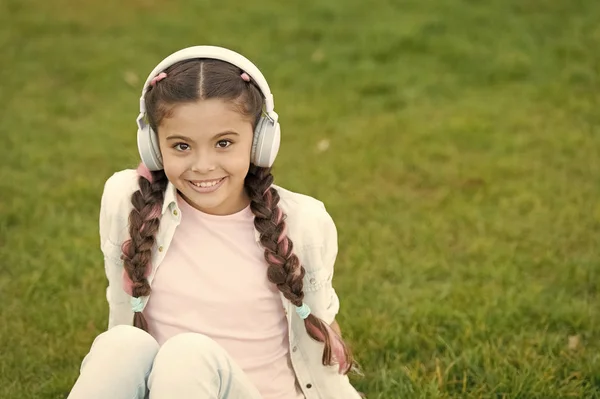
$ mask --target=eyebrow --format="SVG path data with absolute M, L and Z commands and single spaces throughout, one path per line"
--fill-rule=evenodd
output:
M 182 140 L 191 142 L 195 141 L 190 138 L 186 136 L 180 135 L 170 135 L 165 139 L 170 140 Z M 238 133 L 234 131 L 225 131 L 215 135 L 212 139 L 214 140 L 227 135 L 232 135 L 239 136 L 239 133 Z

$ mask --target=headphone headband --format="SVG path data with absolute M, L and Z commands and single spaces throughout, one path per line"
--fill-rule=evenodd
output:
M 145 114 L 146 110 L 144 97 L 152 79 L 161 72 L 165 71 L 169 67 L 181 61 L 190 59 L 203 58 L 221 60 L 237 66 L 249 75 L 254 81 L 259 88 L 265 99 L 265 111 L 268 116 L 276 119 L 277 115 L 274 112 L 274 102 L 272 94 L 265 78 L 258 68 L 249 60 L 241 54 L 225 48 L 214 46 L 193 46 L 178 51 L 170 55 L 160 62 L 148 76 L 143 87 L 140 99 L 140 114 Z
M 265 78 L 258 68 L 253 63 L 243 56 L 231 50 L 214 46 L 195 46 L 180 50 L 168 56 L 155 67 L 149 75 L 144 84 L 140 99 L 140 112 L 136 120 L 138 127 L 138 148 L 142 161 L 149 170 L 159 170 L 163 168 L 162 160 L 157 135 L 145 120 L 146 118 L 145 95 L 152 80 L 171 66 L 181 61 L 193 59 L 214 59 L 227 62 L 239 68 L 252 78 L 265 100 L 265 104 L 263 114 L 255 127 L 251 153 L 251 163 L 260 167 L 271 167 L 279 150 L 280 140 L 280 127 L 277 114 L 274 110 L 273 96 Z M 240 72 L 239 79 L 247 80 L 246 76 L 242 77 Z

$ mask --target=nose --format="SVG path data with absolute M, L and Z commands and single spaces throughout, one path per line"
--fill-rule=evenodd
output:
M 208 151 L 199 151 L 194 158 L 191 170 L 195 172 L 201 173 L 205 173 L 216 170 L 216 160 L 211 151 Z

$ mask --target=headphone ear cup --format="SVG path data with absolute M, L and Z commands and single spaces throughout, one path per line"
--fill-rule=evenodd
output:
M 259 143 L 262 139 L 261 140 L 262 133 L 264 129 L 265 118 L 261 117 L 258 122 L 256 127 L 254 131 L 252 146 L 251 151 L 251 163 L 257 166 L 261 166 L 257 164 L 257 153 L 259 152 L 258 147 L 259 147 Z
M 148 124 L 144 124 L 138 131 L 137 140 L 139 153 L 142 161 L 147 168 L 151 171 L 157 171 L 163 169 L 162 158 L 158 142 L 158 138 L 156 134 Z
M 255 165 L 261 167 L 272 167 L 278 152 L 280 144 L 280 127 L 278 122 L 273 123 L 269 118 L 262 116 L 258 123 L 254 133 L 253 143 L 251 153 L 251 162 Z

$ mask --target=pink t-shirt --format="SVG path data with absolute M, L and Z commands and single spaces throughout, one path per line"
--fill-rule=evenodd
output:
M 177 200 L 182 214 L 181 219 L 167 253 L 156 273 L 152 286 L 152 292 L 144 312 L 151 333 L 160 345 L 174 335 L 184 332 L 198 332 L 210 337 L 223 347 L 250 378 L 265 399 L 299 399 L 303 397 L 296 385 L 295 375 L 289 360 L 288 327 L 278 288 L 268 281 L 266 274 L 267 266 L 264 257 L 264 250 L 258 246 L 254 238 L 253 215 L 249 207 L 233 215 L 221 216 L 209 215 L 195 209 L 179 196 Z

